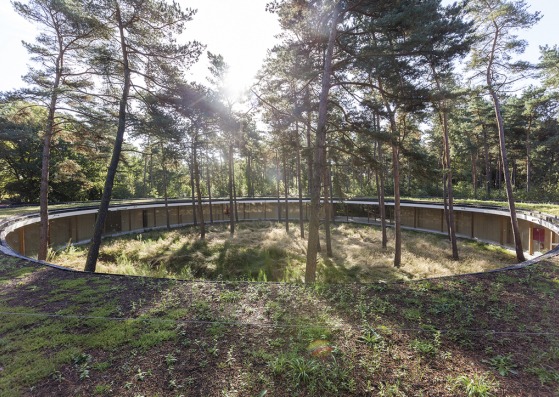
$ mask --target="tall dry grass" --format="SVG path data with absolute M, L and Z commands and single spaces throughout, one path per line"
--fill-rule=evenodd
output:
M 98 272 L 189 279 L 242 279 L 268 281 L 302 281 L 304 276 L 307 241 L 299 237 L 298 228 L 292 228 L 287 234 L 283 225 L 270 222 L 241 223 L 235 236 L 231 237 L 226 226 L 210 226 L 206 241 L 199 240 L 196 229 L 192 228 L 161 232 L 152 232 L 106 240 L 102 246 L 97 268 Z M 392 264 L 394 251 L 392 230 L 388 229 L 389 245 L 385 251 L 381 247 L 381 236 L 379 228 L 362 225 L 340 224 L 334 226 L 332 231 L 333 257 L 328 259 L 323 251 L 319 257 L 318 280 L 322 282 L 372 282 L 381 280 L 416 279 L 484 271 L 501 267 L 514 263 L 514 255 L 500 248 L 470 241 L 459 241 L 460 261 L 452 261 L 449 241 L 443 236 L 419 232 L 403 231 L 402 267 L 395 269 Z M 57 264 L 81 270 L 86 256 L 85 247 L 70 247 L 55 253 L 53 260 Z

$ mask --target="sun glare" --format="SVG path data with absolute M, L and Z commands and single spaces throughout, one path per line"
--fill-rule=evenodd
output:
M 264 12 L 266 2 L 251 0 L 239 0 L 235 2 L 226 2 L 219 0 L 194 0 L 189 3 L 190 7 L 198 9 L 197 13 L 189 24 L 189 28 L 185 32 L 187 40 L 198 40 L 207 46 L 207 50 L 213 53 L 222 55 L 230 69 L 226 81 L 228 95 L 236 98 L 252 85 L 254 77 L 260 68 L 268 50 L 274 46 L 276 36 L 280 31 L 279 24 L 275 15 Z M 208 63 L 204 55 L 198 64 L 194 66 L 190 73 L 192 79 L 204 83 L 206 81 Z

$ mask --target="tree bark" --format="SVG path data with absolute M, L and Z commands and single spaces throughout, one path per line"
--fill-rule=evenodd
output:
M 439 102 L 439 112 L 443 130 L 443 167 L 444 171 L 446 192 L 448 196 L 447 226 L 450 239 L 453 259 L 458 261 L 459 257 L 456 237 L 455 224 L 455 220 L 453 204 L 453 195 L 452 172 L 450 150 L 450 144 L 448 120 L 448 109 L 446 99 Z M 433 76 L 439 93 L 443 92 L 439 77 L 433 65 L 432 66 Z M 446 201 L 447 199 L 445 194 L 445 212 L 446 210 Z
M 381 221 L 382 247 L 383 249 L 387 249 L 387 233 L 385 200 L 384 171 L 383 165 L 384 161 L 384 156 L 382 148 L 383 144 L 379 139 L 377 148 L 378 152 L 378 160 L 379 162 L 378 177 L 380 185 L 377 182 L 377 191 L 379 203 L 379 209 Z M 380 133 L 380 116 L 377 112 L 376 117 L 376 127 Z
M 197 213 L 196 194 L 194 166 L 194 153 L 192 150 L 191 154 L 190 169 L 190 174 L 191 196 L 192 209 L 193 217 L 193 223 L 196 227 L 198 223 L 197 218 Z M 194 146 L 194 141 L 193 144 Z
M 160 142 L 161 155 L 163 176 L 164 203 L 165 207 L 166 219 L 166 227 L 168 231 L 171 227 L 170 224 L 170 215 L 168 203 L 168 181 L 166 164 L 166 160 L 164 152 L 164 146 L 162 142 Z
M 197 150 L 197 144 L 198 143 L 194 142 L 193 147 L 193 162 L 195 185 L 198 204 L 197 206 L 198 210 L 198 215 L 200 231 L 200 239 L 205 239 L 205 226 L 203 210 L 202 201 L 201 189 L 200 184 L 200 173 L 199 166 L 197 158 L 198 157 Z
M 328 257 L 333 257 L 333 254 L 331 238 L 331 220 L 332 216 L 331 199 L 329 177 L 329 168 L 326 166 L 324 170 L 324 206 L 325 212 L 324 227 L 325 231 L 326 251 Z
M 306 126 L 305 131 L 307 147 L 307 156 L 306 156 L 308 168 L 307 193 L 310 198 L 311 193 L 311 189 L 313 170 L 313 158 L 312 141 L 311 134 L 312 120 L 312 116 L 310 108 L 310 103 L 308 103 L 309 108 L 307 112 Z M 309 88 L 307 87 L 305 94 L 306 102 L 309 102 Z
M 234 176 L 233 163 L 233 145 L 232 141 L 229 145 L 229 157 L 228 161 L 229 165 L 228 168 L 229 168 L 228 172 L 229 176 L 228 186 L 229 194 L 229 205 L 230 211 L 229 209 L 230 225 L 230 235 L 233 236 L 235 232 L 235 213 L 234 207 L 235 201 L 233 195 L 233 180 Z
M 288 196 L 289 192 L 288 179 L 287 162 L 286 158 L 286 154 L 284 151 L 283 155 L 283 159 L 284 179 L 284 193 L 285 199 L 284 197 L 285 203 L 285 228 L 287 234 L 289 231 L 289 217 Z
M 398 129 L 395 118 L 395 111 L 392 109 L 384 91 L 382 81 L 378 79 L 379 86 L 385 105 L 386 110 L 388 114 L 392 137 L 392 160 L 394 189 L 394 208 L 395 242 L 394 265 L 398 269 L 401 265 L 401 251 L 402 247 L 401 224 L 400 191 L 400 178 L 399 155 L 399 136 Z
M 526 145 L 525 143 L 526 149 L 526 192 L 529 193 L 531 188 L 531 142 L 530 137 L 532 128 L 533 120 L 532 116 L 530 116 L 529 123 L 526 133 Z
M 474 199 L 477 199 L 477 191 L 478 187 L 477 176 L 477 159 L 475 154 L 472 150 L 471 156 L 472 170 L 472 182 L 474 195 Z
M 212 224 L 214 223 L 212 199 L 211 188 L 211 169 L 210 165 L 211 163 L 208 158 L 207 164 L 207 168 L 206 173 L 207 179 L 208 199 L 209 207 L 210 223 Z
M 126 125 L 127 107 L 131 81 L 131 72 L 128 59 L 128 52 L 124 30 L 124 26 L 120 12 L 120 8 L 117 3 L 115 16 L 118 22 L 121 48 L 123 57 L 122 61 L 124 82 L 122 93 L 119 104 L 119 110 L 118 127 L 110 163 L 108 169 L 104 188 L 92 238 L 84 270 L 88 272 L 95 272 L 101 241 L 112 193 L 115 178 L 124 139 L 124 134 Z
M 281 200 L 280 183 L 281 179 L 280 172 L 279 159 L 279 155 L 277 151 L 276 152 L 276 187 L 277 209 L 277 222 L 281 224 L 281 216 L 282 212 L 281 205 Z
M 448 116 L 445 104 L 445 108 L 442 115 L 443 123 L 443 133 L 444 143 L 446 175 L 448 202 L 448 222 L 447 226 L 449 231 L 452 250 L 452 257 L 454 260 L 458 260 L 459 256 L 457 244 L 456 233 L 453 198 L 452 170 L 451 166 L 450 147 L 450 143 L 448 127 Z
M 234 163 L 233 166 L 233 180 L 232 178 L 233 186 L 233 200 L 234 212 L 235 220 L 237 223 L 239 222 L 238 209 L 237 194 L 236 189 L 236 185 L 234 167 Z
M 377 189 L 377 195 L 379 206 L 379 213 L 381 221 L 381 245 L 383 249 L 387 249 L 386 217 L 384 201 L 384 182 L 381 167 L 375 172 L 376 183 Z M 379 159 L 382 153 L 381 144 L 379 141 L 378 146 Z
M 450 228 L 449 230 L 448 226 L 450 222 L 449 217 L 448 203 L 447 182 L 447 177 L 444 171 L 444 160 L 442 165 L 443 169 L 442 181 L 443 189 L 443 205 L 444 209 L 443 209 L 445 221 L 447 226 L 447 234 L 449 241 L 451 241 Z
M 504 121 L 502 117 L 500 102 L 498 96 L 491 86 L 489 86 L 490 93 L 494 103 L 495 112 L 497 121 L 502 164 L 506 191 L 509 208 L 511 224 L 517 259 L 520 262 L 526 261 L 523 250 L 516 212 L 515 203 L 509 170 L 507 153 L 505 144 L 504 125 Z
M 148 137 L 147 145 L 143 152 L 144 159 L 143 180 L 143 193 L 142 195 L 144 198 L 147 197 L 147 192 L 148 188 L 147 183 L 148 163 L 148 157 L 147 150 L 150 150 L 151 144 L 151 138 L 149 134 Z
M 486 177 L 486 197 L 490 199 L 491 189 L 491 182 L 492 178 L 491 173 L 491 165 L 489 155 L 489 146 L 486 128 L 483 126 L 484 152 L 485 169 Z
M 317 124 L 314 153 L 314 159 L 313 174 L 311 178 L 311 196 L 307 253 L 305 279 L 305 283 L 312 283 L 316 281 L 317 258 L 320 220 L 319 218 L 320 208 L 321 183 L 325 165 L 324 152 L 325 154 L 326 132 L 327 104 L 332 71 L 332 62 L 334 47 L 337 35 L 337 27 L 340 16 L 340 2 L 334 7 L 324 62 Z
M 497 45 L 498 33 L 498 29 L 494 36 L 491 54 L 486 71 L 486 80 L 488 89 L 493 101 L 498 129 L 500 152 L 506 191 L 509 207 L 510 217 L 517 259 L 520 262 L 525 261 L 518 222 L 516 214 L 515 203 L 509 169 L 507 153 L 505 141 L 504 125 L 499 98 L 492 84 L 492 79 L 494 56 Z
M 396 143 L 392 143 L 392 148 L 393 171 L 394 187 L 394 213 L 395 235 L 395 243 L 394 266 L 398 268 L 401 266 L 401 248 L 402 244 L 401 229 L 401 219 L 400 196 L 400 190 L 399 183 L 400 185 L 399 162 L 399 149 Z
M 54 122 L 56 109 L 58 98 L 58 91 L 62 75 L 63 59 L 63 55 L 59 54 L 56 63 L 56 71 L 55 80 L 53 84 L 47 118 L 45 132 L 43 139 L 42 161 L 41 170 L 40 193 L 40 226 L 38 260 L 46 260 L 47 256 L 50 236 L 50 231 L 48 211 L 48 195 L 49 185 L 50 163 L 52 138 L 54 134 Z
M 296 162 L 297 182 L 298 190 L 299 222 L 301 239 L 305 237 L 304 225 L 303 202 L 303 191 L 302 187 L 301 166 L 301 146 L 299 136 L 299 126 L 296 121 L 296 130 L 295 134 L 296 144 Z

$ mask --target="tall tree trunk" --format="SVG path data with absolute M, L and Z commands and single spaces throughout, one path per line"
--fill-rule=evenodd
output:
M 502 162 L 500 154 L 498 155 L 497 164 L 497 186 L 496 186 L 498 191 L 500 196 L 500 191 L 502 184 Z
M 383 143 L 379 139 L 377 148 L 378 152 L 379 169 L 378 170 L 378 178 L 380 183 L 380 187 L 377 181 L 377 191 L 379 203 L 379 209 L 381 221 L 382 249 L 387 249 L 387 227 L 386 218 L 385 195 L 385 179 L 384 170 L 383 163 L 384 165 Z M 376 113 L 376 127 L 380 133 L 380 114 Z
M 154 184 L 153 159 L 153 150 L 150 144 L 149 151 L 150 151 L 149 158 L 149 194 L 150 192 L 150 195 L 153 188 Z
M 210 168 L 211 163 L 208 157 L 206 169 L 207 167 L 206 173 L 207 179 L 208 199 L 209 208 L 210 222 L 212 224 L 214 223 L 212 198 L 211 189 L 211 166 Z
M 168 203 L 168 181 L 166 164 L 166 160 L 164 152 L 164 146 L 162 142 L 160 142 L 161 157 L 162 163 L 163 179 L 164 201 L 166 217 L 166 227 L 169 231 L 171 227 L 170 224 L 170 215 Z
M 327 165 L 324 170 L 324 205 L 325 213 L 324 226 L 325 230 L 326 252 L 328 257 L 333 257 L 333 254 L 331 238 L 331 222 L 332 214 L 330 189 L 329 176 L 329 169 Z
M 284 150 L 283 157 L 284 181 L 285 211 L 285 227 L 287 234 L 289 231 L 289 215 L 288 196 L 289 192 L 288 177 L 287 163 L 286 158 L 286 154 Z
M 382 248 L 385 249 L 387 248 L 386 218 L 385 212 L 384 201 L 384 183 L 380 168 L 383 166 L 379 163 L 380 167 L 375 173 L 376 184 L 377 190 L 377 197 L 379 205 L 379 213 L 381 220 L 381 237 Z M 379 153 L 379 157 L 382 152 L 380 146 L 378 149 Z M 380 145 L 380 141 L 378 144 Z
M 394 266 L 398 268 L 401 266 L 401 249 L 402 244 L 401 229 L 401 219 L 400 196 L 400 192 L 399 153 L 399 148 L 397 144 L 393 142 L 392 147 L 393 174 L 394 184 L 394 213 L 395 235 L 395 243 Z
M 197 206 L 198 210 L 198 214 L 200 229 L 200 239 L 205 239 L 205 226 L 203 210 L 201 190 L 200 183 L 200 173 L 198 161 L 197 145 L 196 140 L 193 145 L 193 162 L 195 185 L 198 205 Z
M 530 192 L 531 186 L 531 142 L 530 138 L 533 120 L 532 121 L 532 117 L 530 117 L 529 124 L 526 133 L 526 188 L 526 192 Z
M 512 177 L 511 182 L 513 187 L 516 189 L 516 177 L 518 168 L 516 165 L 516 159 L 512 159 Z
M 305 237 L 304 225 L 303 202 L 303 191 L 302 187 L 301 166 L 301 145 L 299 137 L 299 126 L 296 121 L 296 127 L 295 138 L 297 147 L 296 148 L 296 169 L 297 177 L 298 195 L 299 217 L 299 221 L 301 239 Z
M 450 151 L 450 143 L 448 125 L 448 116 L 446 106 L 447 105 L 443 104 L 444 108 L 442 113 L 443 127 L 443 132 L 444 144 L 446 176 L 448 200 L 448 221 L 447 226 L 449 231 L 452 250 L 452 258 L 457 261 L 459 258 L 456 235 L 456 231 L 454 211 L 453 195 L 452 173 Z
M 472 182 L 474 194 L 474 198 L 477 199 L 477 191 L 478 187 L 477 174 L 477 158 L 474 152 L 472 151 L 471 155 L 472 173 Z
M 234 173 L 233 166 L 233 145 L 232 141 L 229 145 L 229 157 L 228 161 L 229 165 L 228 168 L 229 179 L 228 183 L 229 197 L 229 203 L 230 211 L 229 209 L 230 225 L 230 233 L 232 237 L 235 232 L 235 212 L 234 208 L 235 202 L 233 194 Z
M 101 241 L 112 193 L 115 178 L 122 149 L 126 124 L 127 108 L 131 79 L 131 72 L 128 59 L 128 52 L 124 30 L 124 25 L 121 17 L 120 8 L 117 3 L 115 16 L 118 22 L 122 55 L 123 79 L 123 89 L 119 104 L 119 114 L 117 131 L 110 163 L 108 168 L 99 210 L 97 216 L 92 239 L 87 258 L 84 270 L 88 272 L 94 272 L 96 268 L 96 263 L 98 258 Z
M 280 174 L 279 155 L 277 151 L 276 152 L 276 187 L 277 209 L 277 222 L 281 224 L 281 216 L 282 212 L 281 203 L 281 197 L 280 186 L 281 178 Z
M 311 178 L 311 196 L 309 226 L 309 233 L 307 251 L 305 282 L 311 283 L 316 281 L 316 273 L 320 218 L 319 220 L 320 208 L 321 180 L 324 173 L 325 163 L 324 155 L 326 139 L 327 104 L 332 70 L 332 60 L 335 42 L 337 35 L 337 27 L 340 16 L 340 4 L 338 1 L 334 9 L 329 34 L 328 42 L 324 59 L 324 63 L 317 124 L 315 146 L 315 154 L 314 159 L 313 174 Z
M 482 126 L 483 130 L 484 150 L 485 170 L 486 176 L 486 197 L 490 199 L 491 183 L 492 178 L 491 175 L 491 165 L 489 155 L 489 145 L 488 141 L 487 132 L 485 126 Z
M 398 269 L 401 265 L 402 236 L 401 233 L 401 218 L 400 195 L 400 177 L 399 154 L 399 143 L 400 139 L 398 129 L 395 118 L 395 110 L 392 109 L 385 92 L 383 88 L 383 84 L 379 77 L 378 82 L 380 90 L 385 106 L 388 115 L 392 137 L 391 141 L 392 151 L 392 160 L 394 189 L 394 222 L 395 242 L 394 265 Z
M 332 165 L 328 163 L 327 168 L 327 178 L 328 178 L 325 183 L 327 183 L 329 188 L 330 202 L 330 219 L 332 223 L 335 223 L 335 214 L 336 216 L 333 200 L 334 200 L 333 181 Z
M 494 55 L 496 50 L 498 37 L 498 31 L 494 36 L 491 53 L 486 72 L 486 80 L 488 89 L 493 101 L 498 129 L 500 152 L 505 182 L 506 191 L 509 207 L 511 223 L 517 258 L 519 262 L 525 261 L 520 232 L 516 215 L 515 204 L 509 170 L 507 153 L 505 141 L 504 126 L 499 98 L 493 86 L 492 82 Z
M 239 222 L 238 209 L 237 194 L 236 189 L 235 172 L 233 167 L 233 198 L 234 212 L 235 220 L 237 223 Z
M 512 229 L 517 259 L 520 262 L 526 261 L 525 260 L 521 239 L 516 212 L 515 204 L 509 170 L 508 161 L 505 143 L 504 127 L 504 123 L 501 112 L 501 108 L 499 99 L 495 91 L 494 91 L 490 85 L 490 93 L 493 99 L 499 134 L 499 140 L 502 164 L 509 209 Z
M 193 223 L 196 227 L 197 225 L 197 214 L 196 191 L 195 183 L 194 160 L 194 151 L 191 152 L 190 170 L 191 198 L 193 217 Z M 194 141 L 193 144 L 194 146 Z
M 144 198 L 147 197 L 148 186 L 147 185 L 148 162 L 148 156 L 147 151 L 150 150 L 151 140 L 151 138 L 149 134 L 148 136 L 148 140 L 147 145 L 143 153 L 144 157 L 143 181 L 143 193 L 142 195 Z
M 452 172 L 450 149 L 450 144 L 448 120 L 448 108 L 446 99 L 444 99 L 439 102 L 439 113 L 442 124 L 443 132 L 443 167 L 444 169 L 446 193 L 448 194 L 448 212 L 446 209 L 446 194 L 445 197 L 445 211 L 447 211 L 447 226 L 451 244 L 452 253 L 452 257 L 455 261 L 459 259 L 456 236 L 455 225 L 455 220 L 453 204 L 453 195 Z M 436 71 L 434 65 L 431 65 L 435 82 L 439 93 L 443 92 L 442 86 Z
M 310 108 L 310 99 L 309 88 L 307 87 L 305 91 L 305 103 L 309 102 L 308 105 L 307 116 L 305 128 L 305 136 L 307 140 L 307 152 L 306 150 L 307 170 L 308 175 L 307 178 L 307 196 L 311 196 L 311 189 L 313 170 L 313 159 L 312 140 L 311 136 L 312 126 L 312 114 Z
M 443 208 L 444 216 L 447 227 L 447 234 L 449 241 L 451 241 L 450 228 L 449 230 L 448 226 L 450 223 L 449 217 L 448 202 L 447 181 L 447 176 L 445 172 L 444 171 L 444 163 L 443 166 L 442 182 L 443 188 Z
M 254 196 L 253 178 L 251 152 L 250 154 L 250 150 L 247 155 L 246 169 L 247 191 L 247 196 L 253 198 Z
M 54 127 L 55 115 L 58 98 L 58 91 L 62 75 L 63 59 L 62 53 L 57 58 L 55 79 L 52 88 L 45 131 L 44 132 L 42 154 L 41 176 L 40 185 L 40 224 L 39 241 L 38 260 L 46 260 L 47 257 L 50 233 L 48 209 L 48 198 L 50 166 L 51 150 L 52 140 L 54 133 Z

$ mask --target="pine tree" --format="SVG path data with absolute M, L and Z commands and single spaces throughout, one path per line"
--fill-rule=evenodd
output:
M 521 54 L 526 46 L 526 42 L 518 39 L 514 33 L 517 29 L 528 29 L 540 20 L 539 12 L 530 13 L 525 0 L 472 0 L 469 6 L 469 10 L 477 25 L 477 41 L 473 48 L 472 58 L 470 67 L 478 72 L 478 76 L 483 76 L 486 88 L 493 102 L 498 129 L 500 153 L 514 241 L 517 259 L 520 262 L 525 260 L 516 213 L 516 208 L 511 179 L 505 139 L 505 127 L 502 114 L 501 97 L 504 91 L 514 81 L 523 77 L 521 73 L 528 65 L 524 62 L 513 60 L 513 53 Z
M 162 0 L 145 0 L 140 2 L 133 0 L 97 0 L 94 15 L 105 28 L 105 38 L 100 46 L 95 47 L 94 66 L 103 74 L 108 88 L 107 97 L 113 98 L 112 93 L 119 92 L 118 123 L 115 140 L 93 236 L 84 270 L 94 272 L 115 178 L 121 154 L 131 101 L 140 100 L 152 91 L 171 86 L 179 81 L 182 70 L 197 60 L 203 47 L 197 42 L 178 44 L 175 37 L 182 33 L 186 22 L 191 20 L 196 11 L 190 9 L 182 10 L 176 2 L 170 4 Z
M 13 2 L 14 9 L 27 20 L 37 25 L 41 32 L 34 43 L 23 43 L 35 62 L 39 65 L 37 69 L 32 68 L 24 79 L 33 88 L 20 92 L 25 97 L 43 103 L 48 112 L 43 134 L 42 157 L 40 189 L 40 216 L 41 220 L 38 256 L 38 260 L 45 260 L 47 255 L 49 236 L 48 203 L 52 139 L 63 122 L 58 115 L 60 108 L 83 100 L 83 90 L 90 85 L 85 72 L 79 65 L 79 56 L 95 37 L 97 27 L 95 21 L 87 15 L 87 4 L 83 5 L 73 0 L 32 0 L 27 3 Z

